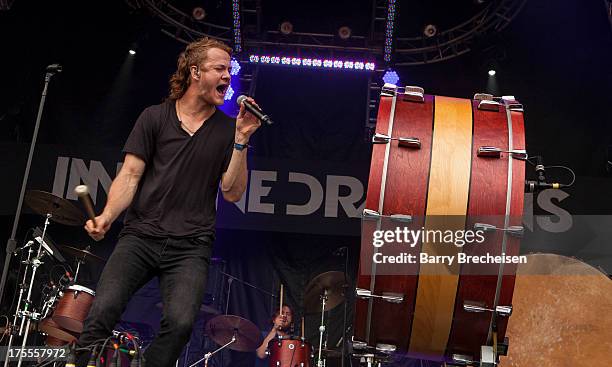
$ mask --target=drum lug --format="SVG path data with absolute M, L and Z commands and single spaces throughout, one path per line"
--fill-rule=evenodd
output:
M 391 354 L 395 352 L 397 348 L 397 346 L 396 345 L 380 343 L 376 345 L 376 351 L 382 353 L 387 354 Z
M 411 223 L 412 221 L 412 215 L 398 214 L 386 215 L 382 215 L 376 211 L 369 209 L 364 209 L 362 216 L 363 220 L 378 220 L 383 217 L 388 217 L 392 222 Z
M 370 209 L 364 209 L 363 211 L 362 218 L 365 220 L 379 220 L 381 216 L 378 212 Z
M 498 102 L 491 100 L 483 100 L 479 102 L 478 109 L 480 110 L 498 112 L 500 111 L 501 104 Z
M 493 346 L 481 346 L 480 362 L 479 367 L 495 367 L 497 364 L 497 357 L 495 354 Z
M 459 354 L 453 354 L 452 357 L 452 364 L 458 366 L 470 366 L 474 364 L 473 357 L 471 356 Z
M 375 144 L 388 144 L 391 139 L 392 138 L 384 134 L 376 133 L 375 134 L 372 139 L 372 143 Z
M 523 105 L 516 100 L 514 96 L 502 96 L 501 99 L 506 105 L 507 109 L 518 112 L 524 112 Z
M 381 91 L 381 96 L 386 96 L 393 97 L 396 95 L 398 87 L 396 85 L 388 83 L 385 83 L 382 88 Z
M 493 312 L 494 310 L 490 308 L 486 307 L 484 303 L 472 301 L 465 301 L 463 307 L 465 311 L 470 312 L 476 313 L 485 312 Z M 510 305 L 506 306 L 502 305 L 498 305 L 495 309 L 495 312 L 498 316 L 507 317 L 511 316 L 513 307 Z
M 413 102 L 424 103 L 424 89 L 420 87 L 416 86 L 406 86 L 404 91 L 404 95 L 403 100 Z
M 365 350 L 367 347 L 367 343 L 363 341 L 357 340 L 354 339 L 354 336 L 353 339 L 351 342 L 352 348 L 356 350 Z
M 501 103 L 495 100 L 493 95 L 484 93 L 476 93 L 473 98 L 474 100 L 479 101 L 478 108 L 479 110 L 499 112 L 501 105 Z
M 373 294 L 371 290 L 366 289 L 362 288 L 356 288 L 356 297 L 358 298 L 365 299 L 378 298 L 382 300 L 390 303 L 394 303 L 398 304 L 404 302 L 404 296 L 399 293 L 388 292 L 384 292 L 380 295 Z
M 518 150 L 520 149 L 515 150 L 507 151 L 497 147 L 487 146 L 482 146 L 478 148 L 477 155 L 478 157 L 489 158 L 498 158 L 498 159 L 502 157 L 502 153 L 508 153 L 512 158 L 522 160 L 526 160 L 528 157 L 526 150 Z
M 419 138 L 411 137 L 402 137 L 398 138 L 398 146 L 403 147 L 415 149 L 420 149 L 421 147 L 421 143 Z
M 484 223 L 474 223 L 474 229 L 478 231 L 479 230 L 485 232 L 500 231 L 504 231 L 513 237 L 522 238 L 524 233 L 524 226 L 510 226 L 506 228 L 499 228 L 493 225 Z

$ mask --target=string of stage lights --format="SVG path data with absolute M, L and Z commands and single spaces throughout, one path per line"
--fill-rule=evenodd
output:
M 304 67 L 311 68 L 334 69 L 366 71 L 375 71 L 376 65 L 374 62 L 368 62 L 357 60 L 348 60 L 309 58 L 304 58 L 281 56 L 259 55 L 249 55 L 249 62 L 255 64 L 263 64 Z

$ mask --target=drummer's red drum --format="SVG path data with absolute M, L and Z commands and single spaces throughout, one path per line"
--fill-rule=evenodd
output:
M 268 346 L 269 358 L 269 367 L 311 367 L 312 352 L 312 348 L 310 344 L 302 338 L 280 337 L 270 341 Z
M 52 316 L 53 321 L 64 329 L 81 334 L 83 327 L 83 323 L 87 315 L 95 297 L 95 292 L 92 290 L 86 287 L 78 285 L 74 285 L 67 288 L 64 292 Z
M 380 100 L 362 228 L 361 254 L 353 338 L 353 348 L 368 346 L 382 352 L 402 351 L 420 358 L 443 361 L 464 360 L 479 360 L 482 346 L 492 345 L 494 337 L 503 345 L 508 316 L 499 317 L 493 322 L 492 313 L 485 309 L 511 305 L 516 264 L 457 264 L 458 256 L 518 255 L 524 194 L 525 146 L 522 106 L 511 97 L 497 98 L 487 95 L 476 95 L 473 100 L 427 95 L 418 87 L 395 88 L 386 84 Z M 458 236 L 444 247 L 438 240 L 419 237 L 410 245 L 395 240 L 395 232 L 386 237 L 378 237 L 380 247 L 374 247 L 374 236 L 405 228 L 415 233 L 440 230 L 444 233 L 481 229 L 482 243 L 462 244 Z M 438 262 L 422 262 L 421 254 L 437 257 Z M 383 255 L 394 258 L 383 265 Z M 452 257 L 456 260 L 450 264 L 442 256 Z M 508 311 L 510 307 L 498 309 Z

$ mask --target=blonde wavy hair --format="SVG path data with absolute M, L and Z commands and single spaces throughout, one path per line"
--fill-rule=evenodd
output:
M 227 52 L 231 57 L 232 50 L 227 44 L 215 39 L 205 37 L 187 45 L 185 50 L 179 56 L 177 62 L 177 69 L 170 78 L 169 83 L 169 94 L 168 99 L 175 100 L 181 98 L 187 90 L 191 82 L 190 71 L 191 66 L 198 66 L 205 62 L 207 57 L 207 51 L 213 48 L 217 48 Z

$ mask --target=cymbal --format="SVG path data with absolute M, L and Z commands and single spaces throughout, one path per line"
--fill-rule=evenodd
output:
M 260 330 L 250 321 L 241 317 L 232 315 L 220 315 L 213 318 L 206 323 L 205 331 L 208 336 L 219 345 L 223 345 L 227 343 L 236 335 L 236 341 L 228 346 L 229 349 L 244 352 L 248 352 L 255 351 L 261 344 L 263 339 Z
M 94 254 L 87 249 L 81 249 L 65 245 L 60 245 L 61 250 L 75 257 L 76 258 L 81 259 L 85 261 L 92 261 L 105 262 L 106 260 L 99 256 Z
M 48 192 L 37 190 L 28 190 L 25 196 L 25 202 L 35 213 L 42 215 L 51 214 L 50 220 L 61 224 L 78 226 L 84 224 L 86 220 L 83 212 L 69 201 Z
M 325 307 L 325 311 L 328 311 L 334 308 L 343 302 L 345 297 L 344 290 L 345 280 L 344 273 L 337 271 L 329 271 L 318 275 L 309 282 L 304 293 L 304 308 L 307 313 L 315 313 L 321 311 L 321 297 L 327 290 L 327 298 Z

